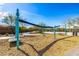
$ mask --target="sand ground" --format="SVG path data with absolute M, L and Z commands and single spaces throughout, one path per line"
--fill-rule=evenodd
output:
M 17 49 L 14 45 L 14 47 L 10 47 L 10 42 L 9 44 L 8 40 L 0 40 L 0 55 L 3 56 L 44 56 L 42 55 L 47 56 L 63 56 L 71 49 L 72 49 L 79 44 L 79 37 L 66 36 L 62 35 L 57 35 L 57 37 L 56 35 L 57 39 L 55 39 L 54 40 L 53 35 L 46 34 L 46 35 L 32 36 L 28 36 L 27 38 L 27 36 L 20 38 L 22 43 L 20 46 L 20 48 L 18 51 Z

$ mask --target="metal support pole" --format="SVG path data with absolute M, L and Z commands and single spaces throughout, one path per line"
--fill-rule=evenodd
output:
M 15 28 L 16 32 L 15 34 L 16 36 L 16 41 L 17 39 L 16 44 L 17 49 L 19 49 L 19 9 L 17 9 L 16 16 L 16 23 L 15 21 L 16 25 Z
M 54 39 L 56 39 L 56 28 L 54 28 Z

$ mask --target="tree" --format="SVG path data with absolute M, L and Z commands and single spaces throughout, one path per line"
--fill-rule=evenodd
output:
M 45 28 L 38 27 L 39 31 L 39 32 L 43 34 L 43 33 L 45 30 Z M 45 23 L 41 22 L 37 25 L 44 26 L 46 26 Z
M 9 15 L 4 17 L 3 22 L 6 23 L 11 29 L 13 34 L 14 33 L 16 32 L 14 31 L 15 29 L 14 25 L 15 27 L 15 21 L 16 17 L 10 14 Z
M 9 14 L 9 15 L 4 17 L 3 22 L 7 24 L 11 29 L 14 34 L 15 32 L 15 26 L 16 16 Z M 23 23 L 20 22 L 20 26 L 22 30 L 24 30 L 24 27 L 25 28 Z M 20 18 L 21 20 L 21 17 Z M 23 27 L 21 27 L 21 26 L 22 26 Z M 22 29 L 22 28 L 23 28 L 23 29 Z
M 69 31 L 72 27 L 73 31 L 73 36 L 75 32 L 77 35 L 77 31 L 79 24 L 79 18 L 74 18 L 72 19 L 68 19 L 66 23 L 69 28 Z
M 9 25 L 10 26 L 15 26 L 15 21 L 16 17 L 10 14 L 9 15 L 4 17 L 3 22 Z
M 39 31 L 39 33 L 43 34 L 43 33 L 45 30 L 45 28 L 38 27 L 36 26 L 32 26 L 32 27 L 35 31 Z M 39 23 L 37 24 L 41 26 L 46 26 L 43 22 L 41 22 Z

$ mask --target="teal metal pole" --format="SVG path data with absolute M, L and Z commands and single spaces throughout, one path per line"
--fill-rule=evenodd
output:
M 17 49 L 19 49 L 19 9 L 17 9 L 16 16 L 16 23 L 15 21 L 16 25 L 15 27 L 17 28 L 15 28 L 16 32 L 15 34 L 16 36 L 16 41 L 17 39 L 16 44 Z
M 58 38 L 57 37 L 56 34 L 57 28 L 58 27 L 54 26 L 54 39 Z M 60 27 L 60 26 L 59 25 L 59 27 Z
M 56 39 L 56 28 L 54 28 L 54 39 Z

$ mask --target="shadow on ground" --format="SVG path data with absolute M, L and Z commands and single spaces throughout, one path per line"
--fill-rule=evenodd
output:
M 52 46 L 59 41 L 67 38 L 74 37 L 72 36 L 68 36 L 70 37 L 66 37 L 59 39 L 58 39 L 48 45 L 42 49 L 38 51 L 37 50 L 34 46 L 28 43 L 27 44 L 32 47 L 32 49 L 39 55 L 37 56 L 42 56 L 50 47 L 51 49 L 51 45 Z M 25 55 L 30 56 L 29 54 L 24 51 L 20 49 L 18 50 L 20 51 L 25 54 Z
M 31 56 L 23 50 L 19 48 L 18 50 L 20 51 L 27 56 Z

